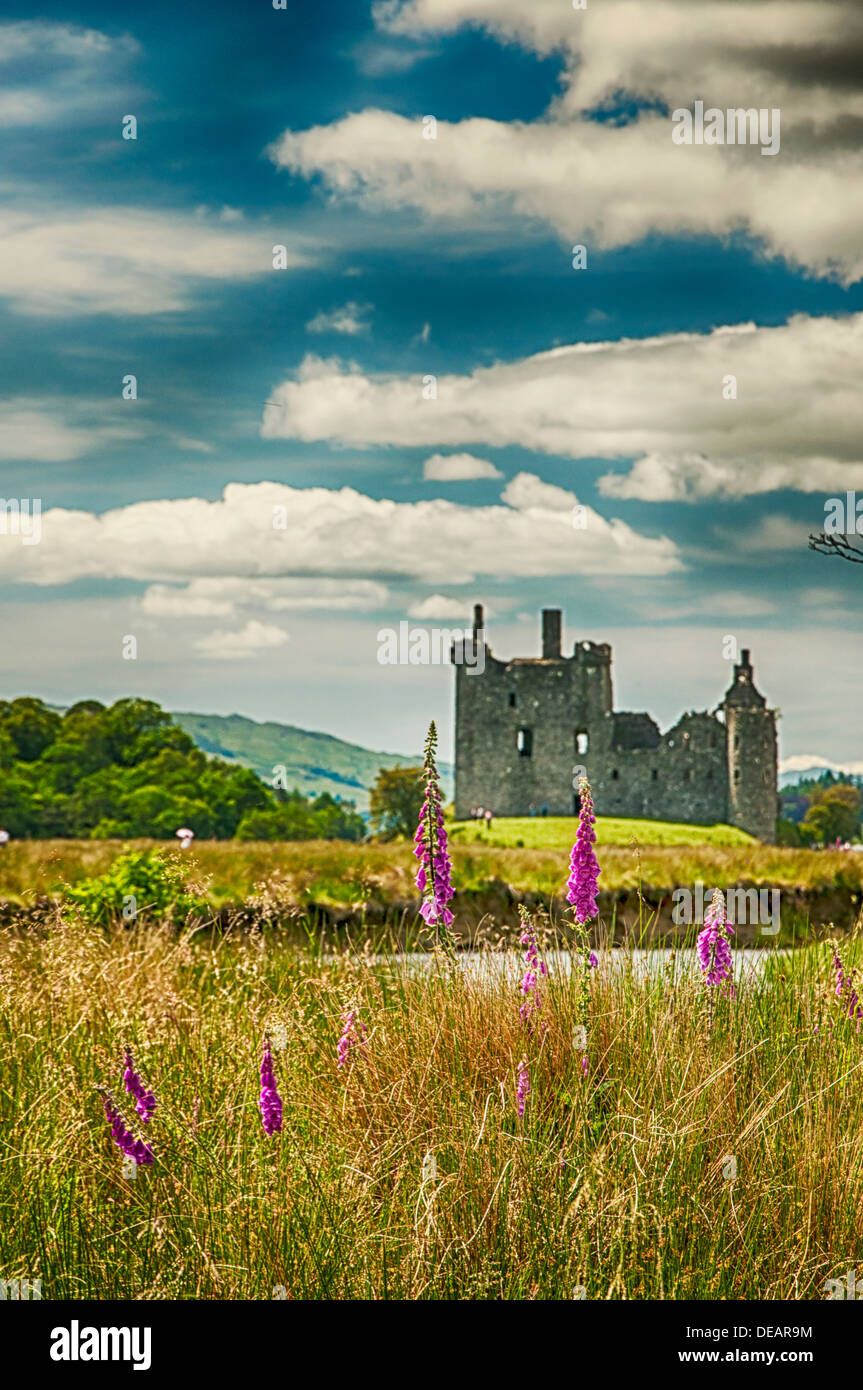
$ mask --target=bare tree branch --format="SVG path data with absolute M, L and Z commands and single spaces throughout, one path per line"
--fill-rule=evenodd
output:
M 823 532 L 817 535 L 809 535 L 809 548 L 818 553 L 831 557 L 839 557 L 851 562 L 863 564 L 863 549 L 851 543 L 847 536 L 840 534 L 828 534 Z

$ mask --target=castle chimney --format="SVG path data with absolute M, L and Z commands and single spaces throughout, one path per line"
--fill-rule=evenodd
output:
M 483 607 L 480 603 L 474 606 L 473 629 L 473 635 L 475 642 L 480 632 L 483 630 Z
M 561 625 L 562 615 L 560 609 L 543 609 L 542 614 L 542 659 L 559 659 L 561 655 Z

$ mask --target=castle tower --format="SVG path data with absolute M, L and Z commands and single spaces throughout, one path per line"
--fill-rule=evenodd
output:
M 610 646 L 585 641 L 575 644 L 570 656 L 563 653 L 563 614 L 559 608 L 542 611 L 540 656 L 497 660 L 485 638 L 482 606 L 475 606 L 472 633 L 452 648 L 455 668 L 455 799 L 457 819 L 467 818 L 474 807 L 483 806 L 498 816 L 540 814 L 572 816 L 577 798 L 576 765 L 584 765 L 588 755 L 599 768 L 613 736 Z
M 729 822 L 768 843 L 774 843 L 777 814 L 777 752 L 776 711 L 767 708 L 765 699 L 754 685 L 750 651 L 743 648 L 740 663 L 734 666 L 734 677 L 723 702 L 727 741 Z

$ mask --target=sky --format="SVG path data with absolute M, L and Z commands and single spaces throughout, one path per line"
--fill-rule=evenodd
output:
M 732 678 L 728 638 L 752 651 L 757 685 L 778 710 L 782 760 L 863 761 L 861 567 L 809 550 L 832 498 L 863 487 L 863 6 L 842 0 L 588 0 L 583 10 L 555 0 L 331 0 L 325 5 L 39 3 L 18 8 L 3 1 L 0 28 L 0 496 L 41 506 L 39 543 L 8 515 L 0 539 L 0 698 L 33 693 L 55 703 L 143 694 L 171 709 L 251 716 L 316 729 L 374 748 L 415 755 L 432 718 L 451 757 L 453 673 L 447 665 L 381 665 L 384 629 L 465 626 L 477 601 L 486 605 L 486 637 L 496 657 L 538 655 L 540 609 L 563 608 L 566 639 L 612 642 L 616 708 L 651 711 L 665 729 L 687 710 L 715 707 Z M 676 143 L 675 111 L 755 107 L 782 137 L 772 155 L 759 144 Z

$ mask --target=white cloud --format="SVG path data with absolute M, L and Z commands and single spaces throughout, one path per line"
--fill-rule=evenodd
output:
M 825 768 L 837 773 L 842 772 L 848 774 L 863 774 L 863 761 L 853 760 L 838 763 L 825 756 L 816 754 L 797 754 L 780 760 L 779 765 L 780 774 L 795 772 L 804 773 L 811 770 Z
M 409 617 L 421 620 L 436 621 L 452 621 L 468 626 L 473 620 L 474 599 L 466 597 L 447 597 L 437 593 L 428 596 L 409 605 L 407 611 Z M 495 616 L 495 610 L 484 603 L 484 616 L 486 620 Z
M 754 526 L 743 526 L 739 527 L 721 526 L 714 527 L 715 534 L 736 550 L 754 556 L 765 553 L 800 552 L 806 547 L 808 535 L 821 530 L 824 517 L 823 512 L 813 512 L 812 522 L 808 526 L 783 515 L 767 515 Z
M 435 454 L 426 459 L 423 465 L 423 479 L 430 481 L 462 481 L 478 479 L 497 479 L 503 476 L 493 463 L 467 453 L 449 455 Z
M 863 115 L 863 88 L 859 63 L 863 26 L 857 0 L 721 0 L 653 0 L 648 10 L 640 0 L 605 0 L 576 15 L 558 0 L 533 0 L 528 7 L 520 0 L 410 0 L 374 6 L 379 27 L 390 34 L 414 37 L 453 31 L 473 23 L 504 39 L 512 39 L 541 55 L 560 50 L 567 64 L 563 93 L 553 110 L 581 114 L 623 94 L 676 107 L 701 97 L 707 106 L 779 105 L 789 126 L 812 124 L 827 128 L 844 115 Z
M 68 417 L 81 414 L 87 407 L 85 402 L 72 403 L 63 399 L 35 399 L 19 397 L 0 401 L 0 460 L 26 460 L 34 463 L 67 461 L 79 458 L 96 448 L 118 441 L 137 438 L 141 431 L 128 427 L 84 424 Z
M 779 611 L 776 604 L 753 593 L 730 590 L 720 590 L 679 600 L 657 601 L 649 594 L 643 596 L 633 595 L 631 607 L 646 621 L 661 622 L 673 622 L 691 618 L 716 618 L 726 623 L 757 617 L 773 615 Z
M 575 344 L 460 375 L 439 376 L 436 400 L 424 400 L 421 377 L 364 374 L 357 368 L 307 355 L 294 379 L 283 382 L 270 393 L 276 405 L 265 407 L 262 436 L 335 441 L 357 447 L 376 445 L 520 447 L 575 458 L 635 459 L 628 472 L 606 474 L 598 483 L 604 496 L 656 501 L 689 500 L 712 496 L 732 498 L 789 488 L 808 493 L 863 486 L 863 395 L 859 388 L 863 356 L 863 313 L 840 318 L 797 316 L 781 327 L 732 326 L 704 334 L 680 333 L 651 338 Z M 724 399 L 723 382 L 732 374 L 737 380 L 737 399 Z
M 393 44 L 365 40 L 354 47 L 353 54 L 358 66 L 365 75 L 371 77 L 382 77 L 407 72 L 418 63 L 432 56 L 433 50 L 427 47 L 404 47 Z
M 178 448 L 184 451 L 211 454 L 215 451 L 212 445 L 207 442 L 184 436 L 173 436 L 172 441 Z
M 139 45 L 129 35 L 114 39 L 99 31 L 73 25 L 41 21 L 13 21 L 0 24 L 0 65 L 40 56 L 62 57 L 79 60 L 87 60 L 104 57 L 115 51 L 130 53 L 139 52 Z
M 334 193 L 359 197 L 373 205 L 464 221 L 481 211 L 543 220 L 563 239 L 607 248 L 630 244 L 648 235 L 729 234 L 744 230 L 762 240 L 768 251 L 824 275 L 835 274 L 849 283 L 863 275 L 863 188 L 860 131 L 863 120 L 863 83 L 851 76 L 863 53 L 863 20 L 852 0 L 789 4 L 759 0 L 716 0 L 693 7 L 692 0 L 607 0 L 577 13 L 559 0 L 420 0 L 405 5 L 382 4 L 375 10 L 381 26 L 399 34 L 446 33 L 473 22 L 543 53 L 560 48 L 568 59 L 566 88 L 540 120 L 501 122 L 479 117 L 455 123 L 438 120 L 436 140 L 422 140 L 419 120 L 371 108 L 329 125 L 285 133 L 270 151 L 277 164 L 309 178 L 320 176 Z M 669 115 L 645 109 L 628 125 L 586 120 L 585 112 L 621 94 L 679 109 L 703 98 L 706 105 L 781 108 L 784 140 L 778 157 L 767 159 L 750 148 L 674 146 Z
M 316 577 L 312 580 L 291 578 L 258 580 L 243 578 L 196 578 L 184 587 L 156 584 L 147 589 L 141 600 L 141 610 L 150 616 L 184 618 L 200 616 L 233 616 L 239 608 L 253 605 L 265 611 L 309 610 L 340 611 L 366 611 L 383 607 L 390 597 L 385 585 L 366 580 L 336 580 Z
M 247 280 L 272 271 L 272 230 L 235 230 L 213 218 L 125 207 L 61 213 L 8 211 L 0 215 L 0 293 L 18 313 L 53 317 L 95 313 L 120 315 L 157 313 L 185 308 L 192 302 L 196 290 L 208 281 Z M 305 254 L 288 248 L 288 267 L 296 268 L 309 263 Z
M 138 43 L 128 35 L 112 36 L 79 26 L 43 21 L 15 21 L 0 24 L 0 65 L 4 79 L 0 102 L 0 128 L 52 125 L 73 118 L 80 124 L 103 121 L 106 108 L 134 99 L 135 89 L 121 75 L 128 59 L 141 52 Z M 120 116 L 129 109 L 127 105 L 114 118 L 118 139 Z
M 556 513 L 571 513 L 577 501 L 573 494 L 560 487 L 546 483 L 535 475 L 527 473 L 519 473 L 506 486 L 502 494 L 503 500 L 512 506 L 522 509 L 536 509 Z
M 660 575 L 683 568 L 675 544 L 666 537 L 646 537 L 618 519 L 607 520 L 589 508 L 584 509 L 585 529 L 574 530 L 570 513 L 578 500 L 571 494 L 565 511 L 554 488 L 554 505 L 521 475 L 508 485 L 506 503 L 474 508 L 439 499 L 400 503 L 372 498 L 347 487 L 299 489 L 276 483 L 229 484 L 217 502 L 194 498 L 143 501 L 99 515 L 54 508 L 42 513 L 42 543 L 27 547 L 7 541 L 0 549 L 0 577 L 36 584 L 57 584 L 83 578 L 122 578 L 161 583 L 210 578 L 268 579 L 321 575 L 333 579 L 414 579 L 427 584 L 470 584 L 481 574 L 506 578 L 570 574 Z
M 289 641 L 289 634 L 282 629 L 250 619 L 243 628 L 235 631 L 215 631 L 198 638 L 193 646 L 200 654 L 210 659 L 223 660 L 241 660 L 255 653 L 280 647 Z
M 367 304 L 363 305 L 355 302 L 350 302 L 329 312 L 319 311 L 306 325 L 306 331 L 314 333 L 334 333 L 355 336 L 368 331 L 369 325 L 366 315 L 370 313 L 373 306 Z

